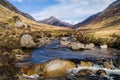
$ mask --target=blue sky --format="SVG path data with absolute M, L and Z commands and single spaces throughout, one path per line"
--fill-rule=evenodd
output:
M 84 20 L 88 17 L 94 14 L 104 10 L 105 8 L 113 2 L 117 0 L 7 0 L 10 2 L 14 5 L 20 10 L 24 12 L 28 13 L 33 16 L 36 20 L 41 20 L 47 18 L 51 16 L 55 16 L 57 18 L 66 22 L 68 22 L 74 24 L 78 22 L 80 22 Z

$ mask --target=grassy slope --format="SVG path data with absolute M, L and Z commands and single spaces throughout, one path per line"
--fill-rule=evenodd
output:
M 83 29 L 84 30 L 89 30 L 87 31 L 95 32 L 97 35 L 102 36 L 106 35 L 110 35 L 114 33 L 118 33 L 116 34 L 120 33 L 120 10 L 119 12 L 120 8 L 119 6 L 120 2 L 115 2 L 112 4 L 103 11 L 102 14 L 101 14 L 94 20 L 90 23 L 82 26 L 78 28 L 79 30 Z
M 0 22 L 6 22 L 6 21 L 14 16 L 16 16 L 16 15 L 20 17 L 24 23 L 29 24 L 30 24 L 34 25 L 34 29 L 39 30 L 37 29 L 48 30 L 66 30 L 69 28 L 63 28 L 56 26 L 47 25 L 47 24 L 38 23 L 34 21 L 28 19 L 23 16 L 16 13 L 6 8 L 1 5 L 0 6 Z

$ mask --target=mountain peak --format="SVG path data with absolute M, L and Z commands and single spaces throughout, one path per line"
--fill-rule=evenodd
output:
M 56 19 L 56 17 L 52 16 L 50 17 L 48 18 L 50 19 Z
M 39 22 L 52 25 L 58 26 L 69 27 L 71 28 L 72 26 L 73 25 L 66 22 L 64 22 L 60 20 L 53 16 L 52 16 L 48 18 L 40 21 Z

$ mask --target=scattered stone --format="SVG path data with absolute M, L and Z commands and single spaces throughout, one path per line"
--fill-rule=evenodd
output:
M 20 41 L 21 45 L 21 47 L 31 48 L 35 47 L 36 44 L 35 43 L 33 40 L 32 36 L 28 34 L 26 34 L 22 36 Z

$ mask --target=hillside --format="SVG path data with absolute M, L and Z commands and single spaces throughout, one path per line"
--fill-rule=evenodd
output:
M 63 27 L 67 27 L 72 28 L 72 24 L 67 23 L 60 20 L 52 16 L 48 18 L 40 21 L 38 22 L 43 23 L 51 25 L 59 26 Z
M 42 29 L 42 30 L 46 29 L 45 30 L 49 29 L 53 30 L 51 29 L 59 29 L 57 30 L 61 29 L 60 30 L 68 29 L 63 27 L 62 28 L 57 26 L 53 26 L 45 24 L 39 23 L 33 20 L 33 19 L 29 14 L 25 13 L 24 13 L 20 11 L 14 6 L 12 4 L 5 0 L 1 0 L 3 1 L 0 1 L 0 23 L 5 22 L 5 23 L 14 16 L 19 16 L 24 23 L 31 25 L 33 25 L 36 30 Z
M 0 4 L 5 7 L 11 10 L 12 11 L 13 11 L 19 14 L 24 16 L 25 17 L 29 19 L 34 20 L 34 18 L 30 15 L 26 13 L 20 11 L 14 6 L 6 0 L 2 0 L 4 1 L 0 1 Z
M 94 15 L 91 16 L 84 21 L 75 25 L 76 28 L 77 26 L 77 29 L 82 29 L 93 30 L 97 31 L 104 30 L 108 30 L 108 29 L 112 31 L 115 30 L 119 30 L 120 28 L 120 0 L 118 0 L 114 2 L 110 5 L 103 11 Z

